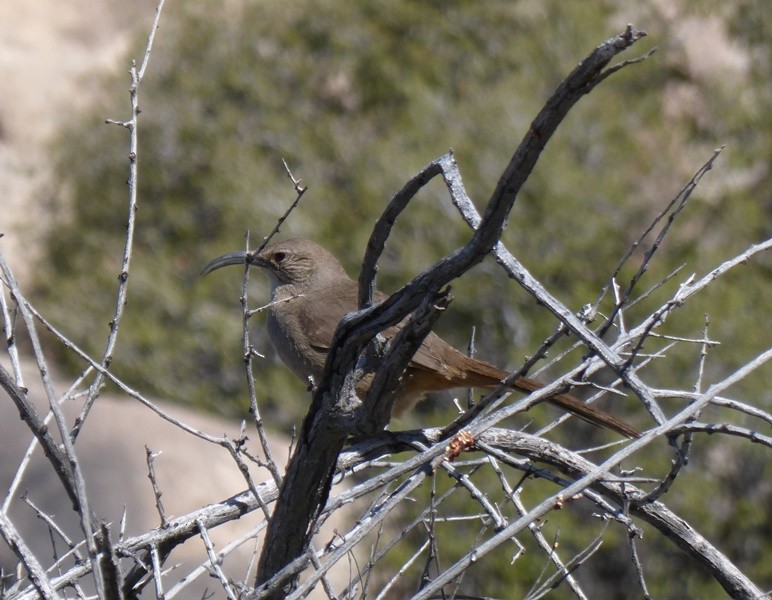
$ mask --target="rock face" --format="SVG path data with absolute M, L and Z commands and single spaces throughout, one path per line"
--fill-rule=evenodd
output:
M 108 0 L 79 0 L 63 3 L 49 0 L 31 2 L 0 2 L 0 88 L 0 233 L 5 233 L 1 248 L 17 270 L 17 277 L 23 282 L 35 258 L 33 242 L 46 213 L 35 201 L 35 191 L 47 176 L 46 146 L 57 126 L 74 112 L 86 106 L 94 94 L 96 74 L 121 68 L 119 59 L 125 54 L 129 41 L 140 28 L 147 28 L 152 20 L 154 2 L 147 0 L 125 3 Z

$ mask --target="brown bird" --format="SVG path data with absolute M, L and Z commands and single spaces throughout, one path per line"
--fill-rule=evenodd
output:
M 215 258 L 201 271 L 204 275 L 227 265 L 254 265 L 264 270 L 270 281 L 272 303 L 269 309 L 267 322 L 269 337 L 280 358 L 291 371 L 305 382 L 321 378 L 335 330 L 343 316 L 357 309 L 358 284 L 351 279 L 335 257 L 316 243 L 303 239 L 291 239 L 267 245 L 260 253 L 234 252 Z M 471 358 L 458 351 L 432 331 L 414 355 L 403 376 L 402 386 L 394 405 L 394 413 L 398 415 L 410 409 L 428 393 L 463 387 L 494 389 L 508 376 L 507 372 L 485 362 Z M 639 433 L 625 422 L 601 410 L 586 404 L 567 394 L 557 394 L 545 400 L 596 425 L 606 427 L 630 438 L 639 437 Z M 511 388 L 528 393 L 544 387 L 540 382 L 526 378 L 520 378 L 511 384 Z M 399 329 L 399 324 L 381 332 L 386 339 L 392 338 Z M 387 296 L 377 291 L 375 301 L 383 301 Z M 364 389 L 357 392 L 366 392 L 369 381 L 363 380 Z

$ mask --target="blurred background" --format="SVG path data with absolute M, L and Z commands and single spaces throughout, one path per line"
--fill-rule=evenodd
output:
M 624 251 L 718 146 L 726 145 L 640 285 L 643 291 L 682 264 L 683 273 L 625 316 L 631 324 L 668 298 L 689 273 L 700 275 L 772 233 L 770 16 L 765 1 L 591 1 L 389 2 L 199 0 L 167 4 L 140 97 L 139 210 L 128 307 L 112 369 L 142 391 L 228 417 L 244 417 L 247 407 L 241 348 L 240 269 L 198 276 L 211 258 L 243 247 L 246 230 L 256 246 L 295 197 L 281 160 L 310 188 L 280 235 L 309 237 L 331 249 L 355 277 L 374 221 L 403 182 L 431 160 L 453 147 L 469 193 L 481 211 L 529 123 L 561 80 L 594 46 L 632 23 L 650 34 L 623 58 L 634 58 L 657 46 L 654 56 L 613 76 L 575 107 L 552 140 L 514 207 L 503 241 L 538 279 L 574 311 L 595 299 Z M 132 58 L 140 61 L 155 2 L 70 2 L 3 3 L 0 16 L 0 179 L 2 244 L 38 309 L 78 344 L 100 357 L 113 309 L 126 223 L 128 133 L 103 121 L 129 118 L 128 69 Z M 692 473 L 683 475 L 675 510 L 689 506 L 687 517 L 760 584 L 772 584 L 769 510 L 772 488 L 769 465 L 750 445 L 724 440 L 695 450 Z M 455 300 L 437 328 L 458 347 L 464 347 L 475 325 L 478 356 L 505 368 L 516 368 L 557 324 L 488 259 L 453 286 Z M 762 255 L 719 282 L 668 321 L 667 334 L 696 338 L 710 314 L 709 337 L 723 343 L 709 354 L 705 383 L 715 382 L 768 346 L 772 260 Z M 379 287 L 391 292 L 470 237 L 436 180 L 417 197 L 397 224 L 380 265 Z M 278 431 L 289 431 L 305 411 L 309 396 L 273 356 L 259 315 L 253 321 L 254 344 L 267 358 L 256 363 L 261 410 Z M 646 369 L 646 382 L 664 387 L 687 386 L 696 378 L 699 346 L 687 346 Z M 768 370 L 731 391 L 737 399 L 769 407 L 772 376 Z M 662 573 L 677 572 L 678 552 L 652 544 L 645 564 Z M 656 592 L 660 598 L 684 589 L 693 595 L 714 585 L 694 571 Z M 615 412 L 643 428 L 649 424 L 635 401 L 615 405 Z M 60 369 L 77 371 L 82 365 L 62 347 L 51 346 Z M 267 301 L 267 286 L 259 274 L 252 277 L 252 306 Z M 444 403 L 428 403 L 412 425 L 442 417 Z M 633 274 L 639 255 L 620 279 Z M 618 567 L 609 554 L 608 571 Z

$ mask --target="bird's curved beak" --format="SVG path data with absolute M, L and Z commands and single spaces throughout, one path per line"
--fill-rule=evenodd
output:
M 236 265 L 253 264 L 254 262 L 252 254 L 244 251 L 238 251 L 225 254 L 216 258 L 206 265 L 201 272 L 202 277 L 222 267 Z

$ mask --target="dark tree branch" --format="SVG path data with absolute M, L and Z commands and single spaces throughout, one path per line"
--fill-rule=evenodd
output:
M 419 305 L 423 299 L 434 294 L 482 260 L 498 241 L 518 193 L 553 133 L 573 105 L 605 78 L 604 69 L 611 59 L 643 37 L 644 33 L 628 26 L 627 30 L 598 46 L 562 83 L 533 122 L 502 175 L 488 204 L 481 223 L 467 244 L 439 261 L 381 304 L 359 311 L 344 318 L 338 327 L 326 362 L 325 371 L 303 424 L 296 449 L 287 471 L 274 514 L 270 521 L 256 579 L 257 586 L 267 581 L 305 551 L 314 523 L 326 501 L 337 457 L 356 419 L 352 414 L 357 403 L 353 397 L 352 375 L 360 353 L 378 332 L 399 322 Z M 376 257 L 385 241 L 385 236 L 411 195 L 412 188 L 394 202 L 393 211 L 375 229 L 368 250 Z M 372 295 L 372 275 L 374 271 L 360 276 L 360 304 L 367 305 Z M 294 586 L 296 580 L 293 576 L 268 597 L 279 598 Z M 410 182 L 417 187 L 423 178 Z M 364 264 L 375 264 L 366 259 Z

